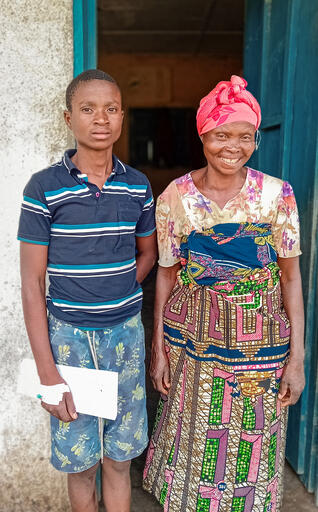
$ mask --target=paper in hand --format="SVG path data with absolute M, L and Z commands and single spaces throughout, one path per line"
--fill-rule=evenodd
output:
M 117 417 L 118 383 L 118 373 L 116 372 L 83 368 L 61 365 L 57 365 L 58 371 L 69 386 L 72 393 L 75 406 L 77 412 L 113 420 Z M 23 359 L 19 370 L 17 391 L 22 394 L 35 398 L 40 388 L 40 381 L 37 372 L 34 360 L 30 359 Z
M 117 415 L 118 383 L 118 373 L 116 372 L 75 367 L 62 365 L 57 365 L 57 369 L 70 388 L 72 393 L 75 406 L 77 412 L 114 420 Z

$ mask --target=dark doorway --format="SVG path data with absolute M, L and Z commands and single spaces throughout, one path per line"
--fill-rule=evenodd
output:
M 113 75 L 121 87 L 124 105 L 125 117 L 122 134 L 115 147 L 115 152 L 120 159 L 147 174 L 156 192 L 160 193 L 170 181 L 190 170 L 200 167 L 204 162 L 201 143 L 196 133 L 195 113 L 201 98 L 207 94 L 218 81 L 228 79 L 233 74 L 241 75 L 242 69 L 244 17 L 244 0 L 183 0 L 165 0 L 161 2 L 154 0 L 131 2 L 124 0 L 98 0 L 98 67 Z
M 148 166 L 159 169 L 168 169 L 181 167 L 191 169 L 198 168 L 204 165 L 204 161 L 201 142 L 196 131 L 195 118 L 196 113 L 194 108 L 132 108 L 129 112 L 129 120 L 130 124 L 129 135 L 129 149 L 131 165 L 137 168 Z

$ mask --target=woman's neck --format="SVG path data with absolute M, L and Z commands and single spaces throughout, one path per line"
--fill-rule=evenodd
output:
M 237 173 L 230 175 L 223 174 L 215 170 L 211 167 L 207 166 L 204 171 L 202 175 L 202 184 L 204 184 L 204 188 L 215 191 L 217 193 L 235 191 L 242 188 L 246 179 L 247 169 L 243 166 Z
M 238 172 L 233 175 L 222 175 L 208 167 L 206 167 L 193 173 L 192 178 L 196 187 L 203 195 L 217 204 L 222 210 L 228 201 L 232 199 L 240 192 L 244 185 L 247 173 L 247 169 L 244 167 Z

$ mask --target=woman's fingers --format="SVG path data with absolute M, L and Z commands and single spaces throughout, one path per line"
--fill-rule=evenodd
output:
M 287 382 L 286 382 L 282 379 L 281 381 L 278 395 L 278 399 L 283 400 L 286 396 L 288 392 L 288 386 Z
M 278 397 L 281 401 L 281 406 L 285 407 L 296 404 L 302 392 L 303 388 L 301 385 L 301 387 L 296 384 L 298 383 L 292 383 L 294 382 L 288 383 L 282 381 L 281 383 L 280 390 L 278 396 Z
M 169 372 L 169 370 L 165 372 L 163 369 L 163 371 L 159 370 L 158 372 L 152 373 L 151 378 L 154 388 L 161 393 L 167 395 L 170 387 L 169 377 L 168 379 L 167 375 Z
M 304 368 L 302 363 L 290 361 L 285 368 L 284 371 L 280 386 L 278 397 L 281 401 L 281 405 L 284 407 L 295 404 L 298 400 L 305 386 Z
M 299 387 L 297 384 L 295 385 L 291 383 L 288 390 L 288 394 L 283 402 L 282 406 L 292 405 L 296 404 L 303 390 L 303 387 Z
M 150 372 L 151 379 L 153 384 L 154 388 L 161 393 L 167 395 L 170 387 L 170 378 L 169 374 L 170 374 L 168 365 L 165 366 L 167 367 L 162 367 L 154 369 Z
M 167 364 L 164 369 L 162 379 L 163 385 L 167 391 L 167 393 L 171 386 L 170 375 L 170 369 L 168 364 Z
M 167 395 L 170 387 L 170 375 L 169 362 L 166 354 L 164 350 L 160 350 L 153 346 L 151 359 L 150 366 L 150 375 L 154 388 L 161 393 Z

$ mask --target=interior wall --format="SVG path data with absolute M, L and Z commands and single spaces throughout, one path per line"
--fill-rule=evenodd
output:
M 126 114 L 122 135 L 115 147 L 115 153 L 124 161 L 129 163 L 129 126 L 128 113 L 130 107 L 188 107 L 197 108 L 200 100 L 207 93 L 221 80 L 228 80 L 232 74 L 240 74 L 242 70 L 242 57 L 218 57 L 206 55 L 158 54 L 108 54 L 99 47 L 99 58 L 98 67 L 113 76 L 119 84 L 122 90 L 124 107 Z

